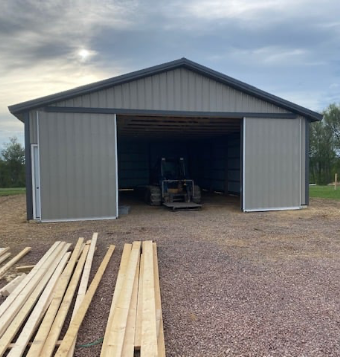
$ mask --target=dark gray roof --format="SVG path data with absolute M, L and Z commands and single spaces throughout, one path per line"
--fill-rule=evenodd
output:
M 27 111 L 52 104 L 67 99 L 101 90 L 120 84 L 132 81 L 152 75 L 182 67 L 198 73 L 243 92 L 287 110 L 305 117 L 313 121 L 322 120 L 323 115 L 288 101 L 240 81 L 184 58 L 177 60 L 115 77 L 79 87 L 69 90 L 46 96 L 7 107 L 11 113 L 18 116 L 20 114 Z

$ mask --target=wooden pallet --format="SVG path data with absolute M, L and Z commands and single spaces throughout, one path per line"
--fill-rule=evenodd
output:
M 151 241 L 145 241 L 142 245 L 140 241 L 132 244 L 125 244 L 112 302 L 104 339 L 101 352 L 101 357 L 106 357 L 110 356 L 123 357 L 134 356 L 135 350 L 140 350 L 141 357 L 161 357 L 165 356 L 165 349 L 162 317 L 158 267 L 157 250 L 156 244 Z
M 164 206 L 173 210 L 173 211 L 180 210 L 198 210 L 202 208 L 202 206 L 203 205 L 192 202 L 167 202 L 163 203 Z

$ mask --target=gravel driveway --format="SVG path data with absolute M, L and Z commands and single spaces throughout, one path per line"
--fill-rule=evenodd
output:
M 99 232 L 99 242 L 93 266 L 98 267 L 109 244 L 116 244 L 116 249 L 79 334 L 78 343 L 83 344 L 103 337 L 115 282 L 124 242 L 151 239 L 158 243 L 160 278 L 167 356 L 199 357 L 236 356 L 340 356 L 340 202 L 313 198 L 308 209 L 288 212 L 240 213 L 236 199 L 221 196 L 207 197 L 203 211 L 171 212 L 159 207 L 152 207 L 136 202 L 131 206 L 131 212 L 115 221 L 99 221 L 50 224 L 25 223 L 25 200 L 24 196 L 0 197 L 0 246 L 11 246 L 13 255 L 25 246 L 32 246 L 32 250 L 19 264 L 35 264 L 55 240 L 75 242 L 79 235 L 89 239 L 94 231 Z M 100 356 L 100 345 L 77 349 L 76 356 Z M 127 197 L 127 204 L 133 202 Z

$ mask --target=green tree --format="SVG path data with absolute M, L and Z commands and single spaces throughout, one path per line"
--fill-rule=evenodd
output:
M 5 148 L 1 151 L 0 166 L 0 187 L 25 187 L 25 151 L 22 145 L 18 141 L 16 137 L 11 137 L 9 143 L 5 143 Z
M 325 125 L 329 127 L 333 134 L 334 138 L 334 144 L 337 149 L 340 149 L 340 105 L 332 104 L 323 112 Z
M 335 163 L 336 155 L 334 144 L 334 134 L 331 127 L 325 123 L 325 121 L 313 123 L 310 130 L 310 169 L 311 179 L 317 184 L 321 185 L 325 185 L 332 181 L 332 177 L 333 167 Z

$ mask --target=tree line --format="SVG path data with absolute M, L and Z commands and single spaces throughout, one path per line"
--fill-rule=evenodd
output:
M 21 187 L 25 187 L 25 154 L 23 146 L 19 143 L 16 137 L 14 137 L 9 139 L 9 143 L 6 143 L 0 153 L 0 187 L 4 188 Z
M 310 182 L 320 185 L 325 185 L 333 181 L 335 172 L 340 175 L 340 105 L 332 104 L 323 112 L 324 118 L 321 122 L 315 122 L 310 125 L 310 144 L 309 148 L 310 166 Z M 23 146 L 18 142 L 17 138 L 14 137 L 9 139 L 9 143 L 6 143 L 0 153 L 0 187 L 6 188 L 17 187 L 25 187 L 25 152 Z
M 310 166 L 310 182 L 320 185 L 325 185 L 334 181 L 334 174 L 338 173 L 340 177 L 340 105 L 332 104 L 323 112 L 324 118 L 321 122 L 315 122 L 310 125 L 310 144 L 309 148 Z

